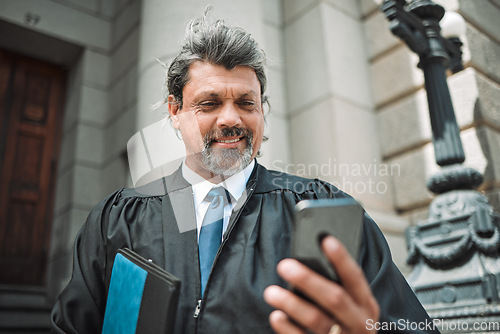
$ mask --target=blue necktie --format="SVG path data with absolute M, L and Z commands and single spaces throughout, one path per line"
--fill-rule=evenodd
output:
M 222 187 L 218 187 L 211 190 L 205 199 L 207 201 L 211 201 L 202 223 L 199 238 L 199 256 L 201 280 L 201 295 L 203 296 L 207 281 L 211 271 L 214 260 L 220 246 L 222 235 L 223 225 L 224 207 L 227 200 L 227 195 L 225 189 Z

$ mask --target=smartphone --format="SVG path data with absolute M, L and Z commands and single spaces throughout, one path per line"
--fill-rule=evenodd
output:
M 326 235 L 333 235 L 345 246 L 352 257 L 357 261 L 360 246 L 364 211 L 362 207 L 352 198 L 343 198 L 341 199 L 332 199 L 304 200 L 296 204 L 294 227 L 294 231 L 292 237 L 292 243 L 291 256 L 296 259 L 305 264 L 318 273 L 334 281 L 339 282 L 338 277 L 332 265 L 324 254 L 321 248 L 321 242 Z

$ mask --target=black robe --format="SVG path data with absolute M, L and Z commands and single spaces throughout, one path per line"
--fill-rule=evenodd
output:
M 108 287 L 114 258 L 119 248 L 127 247 L 164 268 L 182 280 L 182 285 L 175 327 L 176 334 L 255 333 L 273 333 L 267 318 L 273 309 L 263 301 L 264 288 L 272 284 L 287 285 L 276 273 L 276 266 L 279 261 L 289 256 L 295 203 L 305 199 L 338 198 L 349 196 L 333 186 L 320 180 L 312 180 L 268 170 L 257 163 L 244 193 L 235 207 L 205 291 L 199 315 L 195 319 L 194 314 L 200 295 L 200 280 L 195 216 L 191 186 L 183 179 L 180 169 L 170 176 L 138 189 L 124 189 L 116 192 L 96 206 L 91 212 L 75 241 L 73 277 L 57 300 L 52 313 L 53 331 L 60 333 L 97 333 L 101 331 Z M 430 322 L 427 314 L 394 264 L 385 238 L 371 218 L 365 215 L 363 230 L 363 237 L 359 260 L 381 309 L 381 322 Z

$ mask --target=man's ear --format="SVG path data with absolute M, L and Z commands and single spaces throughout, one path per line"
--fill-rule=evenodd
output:
M 168 109 L 170 117 L 171 118 L 173 127 L 178 130 L 180 129 L 179 114 L 178 116 L 180 109 L 180 104 L 175 98 L 173 95 L 169 95 L 168 98 Z

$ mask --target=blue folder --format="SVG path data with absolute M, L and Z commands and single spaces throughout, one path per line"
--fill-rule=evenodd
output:
M 125 248 L 118 251 L 114 261 L 108 294 L 105 313 L 102 334 L 172 333 L 174 325 L 180 288 L 180 280 L 160 267 L 149 261 L 132 251 Z

